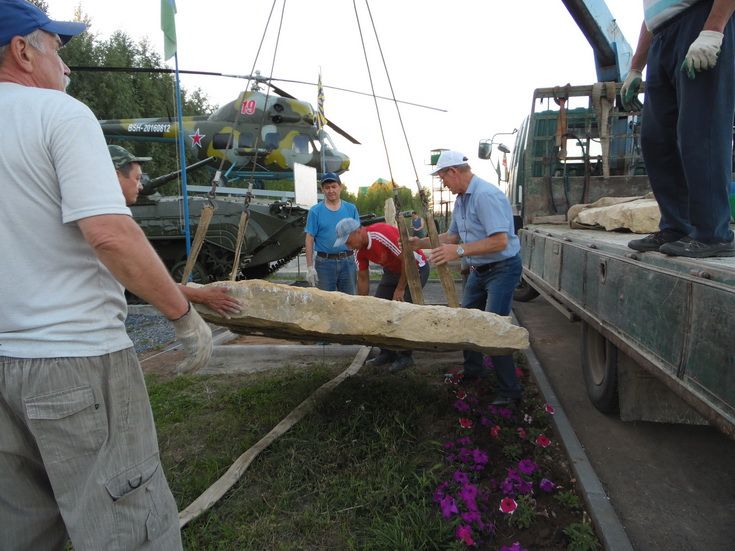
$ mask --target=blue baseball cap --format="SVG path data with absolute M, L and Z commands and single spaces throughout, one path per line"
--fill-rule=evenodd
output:
M 326 172 L 323 176 L 320 183 L 322 185 L 329 182 L 336 182 L 341 184 L 341 181 L 339 177 L 336 173 L 330 172 Z
M 64 45 L 74 36 L 86 30 L 86 24 L 81 22 L 68 22 L 51 20 L 46 14 L 33 4 L 25 0 L 0 0 L 0 46 L 5 46 L 16 36 L 25 36 L 38 29 L 58 35 Z
M 336 228 L 336 232 L 337 238 L 333 246 L 336 248 L 344 245 L 352 232 L 360 228 L 361 226 L 360 222 L 353 218 L 344 218 L 337 223 Z

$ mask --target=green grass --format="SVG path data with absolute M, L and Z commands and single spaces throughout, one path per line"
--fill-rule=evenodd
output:
M 359 549 L 374 550 L 453 549 L 456 543 L 432 500 L 441 459 L 438 439 L 443 435 L 450 410 L 445 391 L 416 374 L 400 377 L 358 375 L 342 383 L 309 415 L 262 453 L 252 464 L 240 481 L 215 507 L 185 528 L 182 533 L 186 549 L 272 549 Z M 148 382 L 166 474 L 181 511 L 228 469 L 237 457 L 256 442 L 313 391 L 340 371 L 321 364 L 305 370 L 283 370 L 271 375 L 208 376 L 182 377 L 166 380 L 150 376 Z

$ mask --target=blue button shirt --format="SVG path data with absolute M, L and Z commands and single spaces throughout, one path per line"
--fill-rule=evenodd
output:
M 453 209 L 452 220 L 448 233 L 458 235 L 463 243 L 470 243 L 481 240 L 498 233 L 506 233 L 508 237 L 508 246 L 502 251 L 489 254 L 468 256 L 466 260 L 469 265 L 474 266 L 498 262 L 516 256 L 520 251 L 520 242 L 515 233 L 512 211 L 509 201 L 499 188 L 474 175 L 467 189 L 463 194 L 457 195 Z

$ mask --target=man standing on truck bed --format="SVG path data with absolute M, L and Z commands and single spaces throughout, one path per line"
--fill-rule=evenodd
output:
M 735 110 L 735 26 L 732 15 L 735 10 L 735 0 L 644 0 L 644 19 L 630 71 L 621 89 L 621 97 L 626 108 L 635 109 L 641 84 L 641 71 L 648 64 L 645 99 L 642 115 L 641 146 L 650 182 L 661 212 L 660 231 L 628 244 L 637 251 L 659 251 L 669 255 L 699 258 L 721 256 L 735 256 L 735 241 L 730 226 L 729 191 L 732 173 L 732 133 Z
M 472 173 L 467 158 L 459 152 L 447 150 L 441 153 L 432 175 L 438 175 L 449 191 L 457 196 L 454 204 L 451 224 L 447 232 L 439 235 L 440 246 L 432 250 L 430 259 L 433 264 L 441 264 L 458 259 L 465 259 L 471 270 L 464 288 L 461 306 L 465 308 L 475 308 L 505 316 L 510 315 L 513 292 L 520 280 L 522 269 L 519 240 L 515 233 L 512 211 L 508 200 L 499 188 L 481 179 Z M 492 403 L 496 405 L 504 405 L 521 400 L 521 387 L 516 374 L 512 355 L 492 356 L 498 380 L 497 396 Z M 476 380 L 485 376 L 483 356 L 480 352 L 464 350 L 463 381 Z M 414 249 L 430 247 L 429 238 L 411 238 Z

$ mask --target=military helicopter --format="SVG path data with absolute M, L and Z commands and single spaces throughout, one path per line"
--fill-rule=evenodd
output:
M 293 171 L 295 163 L 313 167 L 319 172 L 341 173 L 348 170 L 350 161 L 347 155 L 337 150 L 328 133 L 317 124 L 317 118 L 310 103 L 298 99 L 272 84 L 257 72 L 252 78 L 252 88 L 208 116 L 183 116 L 183 131 L 186 135 L 189 148 L 199 160 L 210 159 L 210 167 L 222 166 L 226 180 L 243 178 L 274 179 L 288 177 Z M 179 131 L 177 120 L 171 117 L 100 120 L 104 135 L 111 140 L 175 142 Z M 353 143 L 360 144 L 357 140 L 326 119 L 326 124 Z M 263 83 L 270 87 L 280 96 L 263 93 Z

